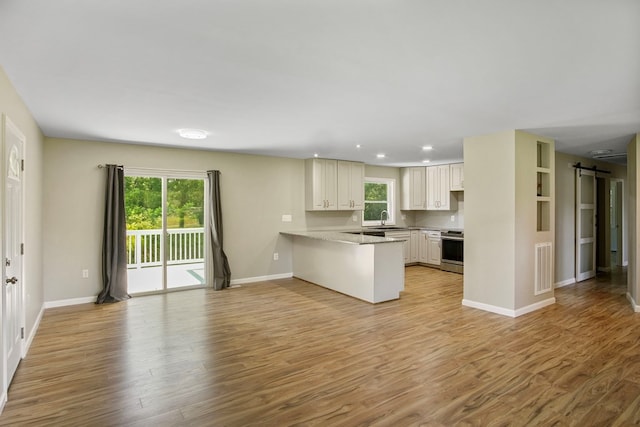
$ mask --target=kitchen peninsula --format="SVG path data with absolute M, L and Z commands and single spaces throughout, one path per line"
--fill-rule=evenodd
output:
M 308 231 L 306 232 L 280 232 L 292 239 L 293 251 L 293 276 L 301 279 L 371 303 L 377 303 L 400 298 L 399 294 L 404 288 L 404 273 L 403 240 L 343 232 L 327 231 Z

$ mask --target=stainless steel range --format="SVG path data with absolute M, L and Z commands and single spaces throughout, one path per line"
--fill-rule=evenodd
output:
M 463 231 L 452 230 L 442 231 L 441 238 L 441 270 L 463 274 L 464 248 L 464 235 Z

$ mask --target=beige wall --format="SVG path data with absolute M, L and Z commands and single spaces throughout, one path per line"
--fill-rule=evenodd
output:
M 510 310 L 514 310 L 515 296 L 514 281 L 516 260 L 514 248 L 515 230 L 515 155 L 514 130 L 491 135 L 467 138 L 464 141 L 465 177 L 465 250 L 464 299 Z
M 537 166 L 536 162 L 538 141 L 549 144 L 550 170 L 554 171 L 554 141 L 550 139 L 520 131 L 515 131 L 515 138 L 516 149 L 515 156 L 516 182 L 515 193 L 515 236 L 514 247 L 516 264 L 515 269 L 515 306 L 516 310 L 553 298 L 553 291 L 535 295 L 535 245 L 539 243 L 554 243 L 554 186 L 550 187 L 550 219 L 551 229 L 547 231 L 537 231 L 537 201 L 536 197 L 537 179 Z
M 292 272 L 290 240 L 279 235 L 279 231 L 310 229 L 351 228 L 360 226 L 360 215 L 353 222 L 353 212 L 305 212 L 304 207 L 304 161 L 293 159 L 136 145 L 47 138 L 45 146 L 45 157 L 44 234 L 46 283 L 45 301 L 53 301 L 97 295 L 101 287 L 100 274 L 100 257 L 102 233 L 104 170 L 98 168 L 97 164 L 114 163 L 132 167 L 184 170 L 199 170 L 218 169 L 222 172 L 221 183 L 225 251 L 229 259 L 233 280 L 242 280 Z M 366 166 L 365 175 L 399 179 L 399 168 Z M 293 223 L 283 223 L 281 219 L 283 214 L 292 215 Z M 80 272 L 84 269 L 89 269 L 89 279 L 83 279 Z M 279 261 L 273 261 L 273 252 L 279 252 Z M 399 224 L 404 225 L 398 212 Z
M 25 303 L 26 335 L 30 336 L 43 305 L 44 297 L 43 289 L 42 254 L 42 208 L 41 204 L 42 192 L 43 136 L 31 114 L 9 80 L 1 66 L 0 69 L 0 113 L 7 116 L 20 130 L 26 138 L 25 157 L 24 191 L 25 197 L 24 206 L 25 210 L 24 215 L 25 219 L 24 230 L 25 240 L 24 272 L 23 282 L 25 286 Z M 4 200 L 4 188 L 0 186 L 1 200 Z
M 571 283 L 575 278 L 575 170 L 572 166 L 578 162 L 589 167 L 596 165 L 599 169 L 611 171 L 611 175 L 607 176 L 605 180 L 608 186 L 610 179 L 621 179 L 625 181 L 623 185 L 627 187 L 627 167 L 562 153 L 555 152 L 556 194 L 556 225 L 555 238 L 556 242 L 555 259 L 555 284 L 562 284 Z M 623 263 L 627 263 L 627 233 L 625 228 L 627 224 L 627 213 L 623 205 Z M 608 198 L 608 192 L 604 195 Z
M 638 169 L 639 161 L 638 157 L 640 153 L 638 149 L 639 135 L 637 133 L 628 144 L 627 153 L 628 211 L 628 227 L 630 239 L 629 246 L 627 278 L 628 280 L 628 293 L 633 302 L 636 306 L 640 305 L 640 284 L 638 281 L 638 268 L 640 265 L 639 253 L 640 255 L 639 244 L 640 240 L 637 238 L 638 232 L 638 212 L 640 207 L 638 197 Z

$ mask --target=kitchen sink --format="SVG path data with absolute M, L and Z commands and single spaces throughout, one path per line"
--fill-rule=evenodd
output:
M 407 227 L 389 226 L 377 226 L 379 227 L 374 227 L 374 229 L 379 230 L 405 230 L 409 229 Z
M 364 235 L 372 236 L 385 237 L 385 232 L 382 230 L 362 230 L 364 231 L 352 232 L 348 232 L 349 234 Z

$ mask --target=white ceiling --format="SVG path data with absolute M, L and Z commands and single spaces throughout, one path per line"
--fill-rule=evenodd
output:
M 237 0 L 1 0 L 0 5 L 0 63 L 47 136 L 188 147 L 303 158 L 314 156 L 364 161 L 371 164 L 400 165 L 419 164 L 424 158 L 438 164 L 462 159 L 462 138 L 510 129 L 521 129 L 556 139 L 557 150 L 586 157 L 590 150 L 606 148 L 624 152 L 632 134 L 640 132 L 640 1 L 636 0 Z M 207 140 L 187 141 L 176 134 L 178 128 L 200 128 L 211 133 Z M 435 147 L 429 154 L 421 150 L 423 144 Z M 376 153 L 386 153 L 386 159 L 376 159 Z

